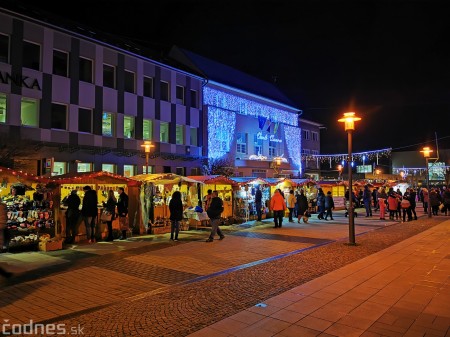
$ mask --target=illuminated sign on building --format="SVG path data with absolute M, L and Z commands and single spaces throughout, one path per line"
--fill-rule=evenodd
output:
M 257 135 L 257 139 L 260 140 L 268 140 L 268 138 L 270 142 L 277 142 L 281 143 L 282 141 L 281 139 L 275 138 L 275 135 L 272 135 L 268 136 L 267 134 L 265 135 L 262 134 L 262 132 L 258 132 Z

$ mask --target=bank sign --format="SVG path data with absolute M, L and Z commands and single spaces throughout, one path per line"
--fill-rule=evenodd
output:
M 0 70 L 0 83 L 5 84 L 10 84 L 12 83 L 18 86 L 27 88 L 32 89 L 36 89 L 40 91 L 41 91 L 41 88 L 37 79 L 33 79 L 26 76 L 14 74 L 11 74 L 7 72 L 1 72 Z

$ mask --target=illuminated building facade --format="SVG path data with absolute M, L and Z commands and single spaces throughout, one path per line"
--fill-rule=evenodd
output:
M 9 150 L 9 156 L 3 156 L 3 165 L 20 168 L 39 175 L 103 170 L 127 176 L 145 173 L 145 154 L 141 146 L 146 141 L 151 141 L 154 145 L 150 154 L 149 173 L 171 172 L 186 175 L 198 175 L 203 155 L 202 87 L 205 79 L 176 64 L 161 63 L 150 58 L 150 52 L 133 45 L 128 41 L 111 41 L 91 31 L 83 30 L 78 26 L 67 29 L 50 24 L 48 18 L 33 19 L 40 13 L 20 13 L 0 8 L 0 131 L 1 143 Z

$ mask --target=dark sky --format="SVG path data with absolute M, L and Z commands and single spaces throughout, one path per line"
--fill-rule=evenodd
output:
M 55 7 L 48 2 L 39 3 L 42 8 L 110 33 L 157 48 L 166 48 L 176 45 L 236 68 L 267 81 L 274 81 L 304 112 L 304 117 L 324 124 L 328 128 L 322 131 L 322 153 L 342 153 L 347 151 L 347 138 L 342 125 L 335 121 L 346 111 L 356 111 L 363 119 L 357 126 L 354 136 L 354 152 L 392 147 L 396 149 L 418 150 L 429 140 L 428 145 L 432 145 L 436 133 L 441 147 L 450 147 L 450 21 L 445 1 L 363 1 L 301 1 L 252 1 L 215 0 L 90 1 L 80 0 L 71 5 L 63 2 Z M 67 13 L 66 6 L 72 6 Z

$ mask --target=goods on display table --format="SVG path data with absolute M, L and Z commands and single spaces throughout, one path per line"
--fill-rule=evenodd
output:
M 177 191 L 181 192 L 183 205 L 186 208 L 190 207 L 199 201 L 198 191 L 199 189 L 198 184 L 202 184 L 202 182 L 182 176 L 170 173 L 165 174 L 144 174 L 131 177 L 131 179 L 141 182 L 140 200 L 141 214 L 139 220 L 144 227 L 147 228 L 147 232 L 153 234 L 158 234 L 170 232 L 170 218 L 169 204 L 173 193 Z M 181 222 L 181 229 L 186 231 L 188 221 L 186 219 Z

